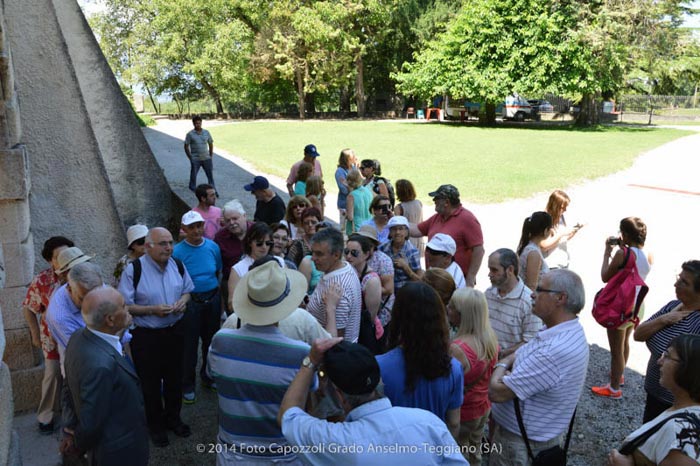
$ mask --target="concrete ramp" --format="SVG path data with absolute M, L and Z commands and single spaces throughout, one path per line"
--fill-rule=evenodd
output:
M 59 233 L 71 237 L 85 252 L 95 254 L 105 271 L 110 270 L 126 248 L 124 227 L 138 221 L 151 225 L 169 225 L 172 217 L 173 196 L 103 55 L 76 1 L 72 0 L 5 0 L 5 15 L 12 52 L 21 110 L 22 138 L 28 152 L 32 186 L 30 200 L 32 231 L 37 251 L 46 238 Z
M 38 402 L 43 371 L 41 351 L 32 347 L 21 305 L 34 272 L 47 267 L 39 253 L 44 241 L 51 236 L 62 235 L 70 238 L 102 267 L 104 278 L 108 280 L 118 259 L 126 250 L 125 228 L 137 221 L 152 226 L 176 227 L 186 206 L 171 191 L 76 1 L 72 0 L 0 0 L 0 82 L 3 86 L 0 106 L 0 276 L 6 270 L 4 288 L 0 289 L 0 305 L 5 332 L 0 337 L 0 354 L 10 371 L 0 366 L 0 429 L 0 464 L 8 452 L 10 410 L 23 411 L 35 408 Z M 1 390 L 9 372 L 14 390 Z

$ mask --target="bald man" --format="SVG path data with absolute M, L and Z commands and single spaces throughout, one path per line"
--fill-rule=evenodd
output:
M 73 415 L 64 428 L 65 436 L 61 446 L 61 453 L 88 453 L 90 465 L 115 466 L 126 464 L 137 466 L 148 464 L 149 450 L 144 404 L 138 377 L 132 363 L 123 354 L 120 336 L 130 325 L 132 320 L 122 296 L 112 287 L 100 287 L 91 291 L 84 297 L 81 312 L 87 326 L 73 334 L 67 346 L 65 363 L 66 381 L 74 409 Z
M 123 296 L 134 319 L 133 337 L 131 349 L 136 369 L 141 380 L 147 420 L 151 439 L 155 446 L 164 447 L 170 443 L 166 431 L 170 429 L 178 437 L 188 437 L 191 433 L 190 427 L 181 421 L 184 338 L 183 316 L 194 285 L 182 262 L 172 257 L 173 247 L 173 237 L 166 228 L 156 227 L 148 231 L 145 243 L 147 253 L 127 266 L 120 280 L 119 291 Z

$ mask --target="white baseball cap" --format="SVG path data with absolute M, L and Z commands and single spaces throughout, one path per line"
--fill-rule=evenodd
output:
M 181 221 L 182 225 L 190 225 L 194 223 L 202 222 L 203 223 L 205 222 L 203 218 L 198 212 L 194 211 L 189 211 L 183 215 Z
M 426 247 L 431 249 L 435 251 L 445 252 L 451 255 L 454 256 L 456 252 L 456 244 L 453 238 L 449 235 L 442 233 L 436 233 L 430 240 L 427 244 Z
M 409 223 L 406 217 L 402 216 L 394 216 L 388 220 L 387 227 L 390 228 L 400 226 L 404 227 L 409 228 Z

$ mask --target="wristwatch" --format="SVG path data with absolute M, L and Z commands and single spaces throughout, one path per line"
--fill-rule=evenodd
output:
M 302 366 L 305 367 L 309 368 L 314 371 L 316 370 L 317 366 L 313 363 L 308 355 L 302 360 Z
M 508 370 L 508 365 L 504 363 L 500 362 L 494 365 L 494 370 L 497 367 L 502 367 L 507 370 Z

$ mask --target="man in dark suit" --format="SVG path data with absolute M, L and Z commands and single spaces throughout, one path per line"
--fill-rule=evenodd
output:
M 81 311 L 87 327 L 73 334 L 66 349 L 65 372 L 66 380 L 74 407 L 74 414 L 63 429 L 66 435 L 61 445 L 62 453 L 73 451 L 88 453 L 90 464 L 97 466 L 127 465 L 134 466 L 147 465 L 149 454 L 148 433 L 142 394 L 138 377 L 131 361 L 123 356 L 119 336 L 132 323 L 122 295 L 111 287 L 98 287 L 87 294 L 84 298 Z

